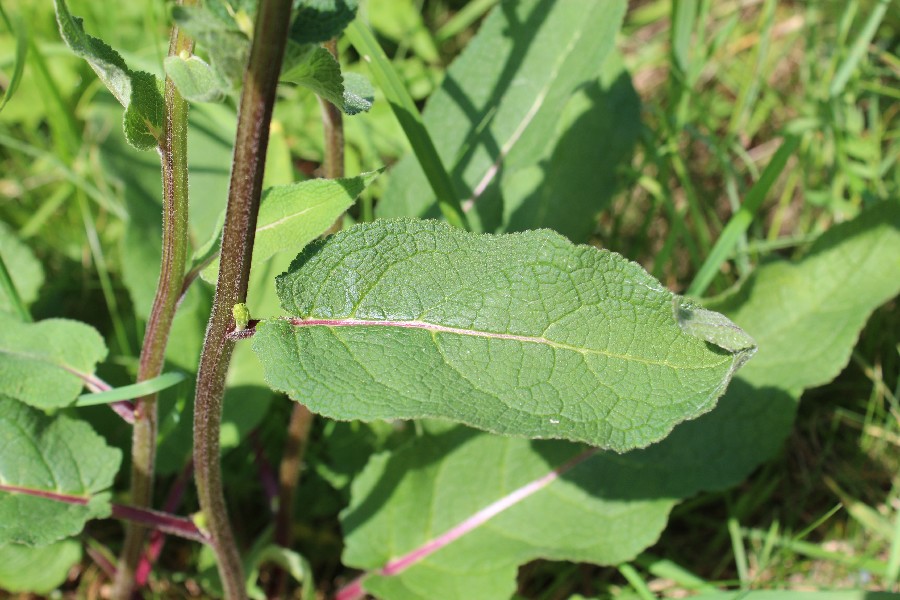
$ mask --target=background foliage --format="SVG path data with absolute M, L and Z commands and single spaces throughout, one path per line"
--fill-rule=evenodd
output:
M 576 241 L 610 248 L 643 265 L 674 292 L 686 291 L 743 202 L 761 192 L 759 211 L 742 227 L 710 283 L 707 305 L 728 315 L 755 337 L 761 348 L 714 411 L 644 451 L 589 457 L 526 506 L 423 561 L 400 577 L 374 577 L 366 585 L 389 597 L 425 597 L 435 580 L 492 597 L 564 598 L 574 594 L 628 597 L 720 587 L 813 589 L 849 587 L 895 591 L 900 577 L 900 453 L 900 320 L 894 298 L 900 281 L 900 168 L 900 71 L 897 1 L 609 2 L 568 13 L 561 2 L 524 2 L 484 15 L 493 2 L 368 0 L 361 9 L 419 107 L 455 188 L 482 231 L 550 227 Z M 134 152 L 123 137 L 121 105 L 60 41 L 50 2 L 4 2 L 0 33 L 1 82 L 10 100 L 0 111 L 0 252 L 35 320 L 65 318 L 88 322 L 106 339 L 84 368 L 114 385 L 131 384 L 159 267 L 159 164 L 154 154 Z M 563 465 L 579 450 L 567 442 L 527 442 L 436 425 L 320 421 L 315 426 L 297 502 L 297 550 L 311 561 L 320 592 L 329 594 L 356 574 L 348 568 L 376 569 L 530 478 Z M 262 367 L 245 343 L 233 361 L 224 419 L 225 483 L 244 549 L 263 544 L 270 471 L 281 455 L 290 403 L 267 387 Z M 348 174 L 392 168 L 363 191 L 349 216 L 362 222 L 377 216 L 439 216 L 426 180 L 380 90 L 369 113 L 346 119 Z M 214 238 L 225 194 L 234 128 L 234 104 L 226 101 L 191 106 L 191 245 L 198 250 Z M 24 533 L 58 539 L 79 531 L 18 531 L 0 544 L 0 565 L 47 561 L 41 576 L 79 595 L 93 595 L 103 560 L 121 541 L 115 521 L 93 520 L 74 545 L 69 538 L 27 552 L 17 544 Z M 265 185 L 285 186 L 316 175 L 323 151 L 319 106 L 296 72 L 297 86 L 282 86 L 270 143 Z M 162 75 L 168 17 L 164 3 L 95 3 L 72 0 L 70 9 L 138 71 Z M 41 412 L 1 399 L 0 415 L 77 445 L 107 443 L 96 472 L 70 491 L 104 490 L 130 435 L 106 407 L 63 410 L 64 417 L 43 430 Z M 190 454 L 191 377 L 162 394 L 158 505 L 162 506 Z M 208 557 L 195 543 L 170 538 L 149 589 L 175 598 L 217 588 Z M 195 284 L 180 307 L 166 369 L 195 372 L 212 290 Z M 274 247 L 271 260 L 253 271 L 248 302 L 255 318 L 281 314 L 272 280 L 294 257 Z M 557 541 L 521 529 L 531 514 L 558 514 Z M 798 144 L 771 182 L 761 176 L 787 134 Z M 0 570 L 1 585 L 14 592 L 32 586 L 25 570 Z M 369 73 L 345 39 L 340 48 L 344 72 Z M 453 498 L 443 523 L 427 523 L 423 508 Z M 572 548 L 584 522 L 595 523 L 598 543 Z M 107 515 L 109 497 L 76 508 L 85 518 Z M 33 394 L 6 385 L 0 369 L 0 392 L 27 401 Z M 227 54 L 200 46 L 201 57 L 228 65 Z M 20 324 L 9 322 L 0 343 L 21 339 Z M 176 512 L 186 515 L 197 508 L 190 489 Z M 505 548 L 495 562 L 484 561 L 484 548 Z M 336 211 L 350 202 L 322 191 Z M 111 496 L 123 502 L 124 481 L 116 481 Z M 880 9 L 884 17 L 870 32 L 867 20 Z M 482 188 L 500 153 L 501 170 Z M 515 87 L 525 73 L 540 85 Z M 393 479 L 415 466 L 417 479 Z M 0 311 L 11 312 L 12 304 L 0 293 Z M 315 40 L 314 32 L 296 32 L 298 40 Z M 428 470 L 439 457 L 447 472 Z M 0 504 L 2 511 L 38 510 Z M 397 494 L 378 492 L 394 482 Z M 7 484 L 19 475 L 0 472 Z

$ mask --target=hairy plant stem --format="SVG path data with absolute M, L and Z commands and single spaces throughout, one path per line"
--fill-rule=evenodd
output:
M 245 302 L 263 177 L 271 116 L 275 99 L 277 82 L 286 43 L 292 0 L 262 0 L 259 4 L 249 61 L 245 72 L 239 110 L 235 147 L 220 257 L 220 266 L 211 315 L 201 356 L 196 389 L 194 420 L 194 447 L 195 477 L 200 503 L 211 540 L 226 598 L 241 599 L 246 597 L 242 565 L 229 522 L 222 488 L 219 439 L 225 379 L 235 343 L 226 336 L 233 326 L 232 309 L 234 304 Z
M 274 539 L 275 543 L 283 547 L 290 548 L 294 532 L 292 527 L 294 499 L 299 482 L 301 469 L 314 417 L 307 407 L 297 401 L 292 408 L 284 450 L 279 469 L 279 492 L 278 511 L 276 515 Z M 323 165 L 323 176 L 329 179 L 344 178 L 344 137 L 342 113 L 338 107 L 320 96 L 318 98 L 322 114 L 325 149 Z M 288 575 L 284 569 L 277 569 L 273 574 L 269 598 L 280 598 L 284 596 L 287 587 Z M 336 60 L 339 58 L 336 38 L 323 44 Z M 339 216 L 325 234 L 335 233 L 342 228 L 343 216 Z
M 161 269 L 156 293 L 147 324 L 138 367 L 137 383 L 159 376 L 164 365 L 165 351 L 183 283 L 188 243 L 188 195 L 187 130 L 188 104 L 181 96 L 171 80 L 167 79 L 165 85 L 165 103 L 166 111 L 163 135 L 159 145 L 163 187 L 163 224 Z M 152 499 L 157 437 L 157 393 L 138 398 L 135 402 L 132 440 L 131 503 L 140 508 L 150 507 Z M 135 575 L 145 546 L 146 526 L 131 521 L 126 527 L 126 533 L 113 588 L 113 599 L 129 600 L 135 586 Z M 194 41 L 174 26 L 170 35 L 169 56 L 192 51 Z M 182 4 L 194 4 L 193 0 L 183 0 Z

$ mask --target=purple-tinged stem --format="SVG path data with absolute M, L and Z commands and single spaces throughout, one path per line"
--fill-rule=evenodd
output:
M 161 161 L 163 195 L 162 254 L 156 293 L 147 323 L 138 366 L 137 383 L 160 376 L 164 363 L 166 347 L 180 296 L 188 249 L 188 191 L 187 136 L 188 103 L 181 96 L 172 80 L 167 77 L 164 90 L 165 112 L 164 128 L 158 148 Z M 157 439 L 157 392 L 134 401 L 131 458 L 130 500 L 135 506 L 148 507 L 152 504 Z M 138 523 L 128 523 L 112 592 L 114 600 L 130 600 L 135 584 L 135 573 L 144 551 L 146 529 Z M 193 40 L 174 25 L 170 35 L 169 56 L 193 52 Z M 195 4 L 197 0 L 180 0 L 179 4 Z
M 135 576 L 135 581 L 137 588 L 141 588 L 147 583 L 153 565 L 160 555 L 165 544 L 166 534 L 159 530 L 154 530 L 151 534 L 147 550 L 138 566 Z M 163 511 L 169 513 L 174 512 L 180 504 L 185 491 L 193 473 L 193 461 L 189 460 L 171 487 L 163 506 Z
M 430 540 L 405 555 L 390 561 L 382 568 L 360 576 L 339 590 L 335 600 L 360 600 L 365 594 L 362 585 L 363 580 L 370 575 L 385 576 L 394 576 L 465 535 L 499 514 L 522 501 L 551 484 L 561 476 L 597 453 L 599 449 L 591 448 L 584 451 L 542 476 L 522 486 L 484 508 L 436 538 Z
M 194 413 L 194 451 L 195 477 L 200 503 L 210 534 L 226 599 L 245 599 L 243 568 L 228 517 L 222 486 L 219 438 L 225 382 L 234 344 L 227 336 L 233 324 L 232 308 L 246 298 L 272 112 L 290 22 L 291 0 L 263 0 L 259 3 L 250 55 L 244 78 L 238 118 L 235 146 L 220 256 L 220 264 L 212 311 L 207 329 L 198 373 Z
M 254 452 L 254 462 L 257 467 L 258 473 L 263 490 L 266 496 L 267 503 L 273 513 L 277 513 L 279 487 L 275 472 L 271 464 L 265 455 L 264 449 L 260 441 L 258 431 L 254 430 L 250 435 L 250 439 L 252 443 Z

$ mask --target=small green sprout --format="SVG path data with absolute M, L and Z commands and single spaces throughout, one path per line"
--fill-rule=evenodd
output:
M 235 331 L 238 332 L 245 330 L 250 320 L 250 311 L 245 303 L 239 303 L 234 305 L 232 311 L 235 323 Z

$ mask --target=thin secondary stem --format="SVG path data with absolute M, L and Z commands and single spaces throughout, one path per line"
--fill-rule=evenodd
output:
M 187 130 L 188 104 L 181 96 L 170 78 L 165 82 L 165 104 L 166 110 L 164 130 L 159 147 L 162 169 L 163 191 L 163 214 L 162 255 L 159 281 L 147 325 L 141 352 L 137 378 L 137 383 L 158 377 L 163 368 L 167 343 L 182 287 L 188 248 L 188 195 Z M 152 500 L 157 438 L 157 392 L 135 400 L 133 416 L 131 487 L 131 503 L 138 507 L 150 507 Z M 113 590 L 113 598 L 125 600 L 131 597 L 135 584 L 135 576 L 145 545 L 146 529 L 142 524 L 128 523 Z M 169 55 L 192 51 L 193 41 L 174 25 L 170 37 Z M 182 0 L 182 4 L 193 4 L 195 0 Z
M 141 523 L 148 527 L 181 537 L 204 543 L 210 542 L 207 534 L 200 530 L 192 520 L 165 512 L 135 506 L 111 503 L 111 517 Z M 92 500 L 90 496 L 68 494 L 52 491 L 4 484 L 0 484 L 0 491 L 8 493 L 28 495 L 67 504 L 86 505 Z
M 279 469 L 279 483 L 278 508 L 275 520 L 274 537 L 275 544 L 287 548 L 291 547 L 293 535 L 293 508 L 302 465 L 314 416 L 304 404 L 296 403 L 293 407 L 283 454 Z M 283 598 L 287 586 L 288 574 L 284 569 L 278 569 L 273 575 L 269 598 Z
M 226 336 L 233 326 L 232 309 L 234 305 L 245 301 L 261 191 L 270 123 L 290 20 L 291 0 L 263 0 L 259 5 L 251 51 L 243 82 L 227 208 L 220 255 L 220 266 L 211 315 L 201 356 L 196 389 L 194 421 L 194 447 L 195 477 L 200 503 L 212 541 L 226 598 L 241 599 L 246 597 L 242 565 L 228 518 L 222 487 L 219 440 L 225 379 L 235 343 Z

